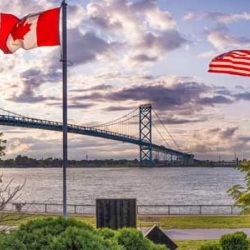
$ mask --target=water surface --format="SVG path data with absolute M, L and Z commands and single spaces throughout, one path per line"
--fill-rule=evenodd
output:
M 204 167 L 172 167 L 170 168 L 69 168 L 67 171 L 67 196 L 68 204 L 95 204 L 95 198 L 136 198 L 138 204 L 163 205 L 206 205 L 210 204 L 223 205 L 233 204 L 233 200 L 228 196 L 226 192 L 228 188 L 235 184 L 244 184 L 244 175 L 235 169 L 218 167 L 214 168 Z M 26 179 L 26 184 L 18 201 L 28 202 L 61 203 L 63 199 L 62 188 L 62 169 L 58 168 L 23 168 L 19 169 L 13 168 L 3 168 L 0 170 L 4 175 L 3 180 L 6 184 L 11 178 L 15 178 L 12 186 L 22 183 Z

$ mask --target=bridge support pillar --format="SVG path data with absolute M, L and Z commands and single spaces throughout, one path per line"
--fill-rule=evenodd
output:
M 147 164 L 151 165 L 153 164 L 152 155 L 152 116 L 151 112 L 152 108 L 150 103 L 145 105 L 141 105 L 139 108 L 139 135 L 140 141 L 146 142 L 145 144 L 141 144 L 140 147 L 140 165 Z

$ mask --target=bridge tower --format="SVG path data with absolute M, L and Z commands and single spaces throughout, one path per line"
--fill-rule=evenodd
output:
M 153 163 L 152 158 L 152 116 L 151 112 L 152 108 L 151 104 L 144 104 L 146 105 L 141 105 L 139 108 L 139 137 L 140 141 L 143 141 L 147 143 L 145 144 L 141 144 L 140 147 L 140 163 L 141 165 L 146 163 L 151 165 Z

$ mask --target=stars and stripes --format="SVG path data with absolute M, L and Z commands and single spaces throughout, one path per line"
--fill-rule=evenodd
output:
M 226 53 L 224 53 L 212 59 L 212 60 L 209 65 L 209 69 L 208 72 L 215 73 L 222 73 L 235 75 L 244 76 L 250 76 L 250 50 L 233 50 Z

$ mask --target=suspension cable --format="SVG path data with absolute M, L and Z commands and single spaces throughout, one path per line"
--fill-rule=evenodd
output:
M 154 114 L 155 114 L 162 125 L 172 140 L 178 149 L 178 150 L 182 151 L 181 150 L 179 146 L 176 141 L 175 141 L 173 137 L 168 130 L 158 115 L 154 109 L 153 110 Z
M 2 108 L 0 108 L 0 110 L 1 110 L 10 114 L 11 114 L 21 117 L 25 117 L 25 116 L 19 114 L 8 110 L 6 110 Z M 26 117 L 26 118 L 27 118 L 28 117 Z
M 123 118 L 127 117 L 131 114 L 135 112 L 138 108 L 135 109 L 129 113 L 123 116 L 112 121 L 107 122 L 105 123 L 99 124 L 95 126 L 90 126 L 93 128 L 105 126 L 113 125 L 117 123 L 119 123 L 117 122 Z M 130 118 L 125 119 L 128 120 L 134 117 L 134 116 L 138 116 L 136 115 L 135 115 Z
M 153 122 L 153 126 L 161 137 L 165 142 L 168 147 L 170 148 L 170 146 L 166 139 L 164 138 L 154 123 Z

